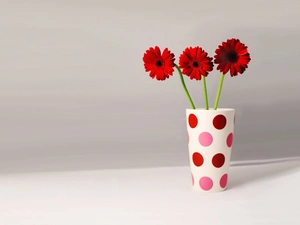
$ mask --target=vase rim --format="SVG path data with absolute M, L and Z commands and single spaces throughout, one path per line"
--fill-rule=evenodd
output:
M 218 108 L 215 110 L 213 109 L 215 108 L 209 108 L 209 110 L 206 110 L 206 108 L 199 108 L 193 109 L 189 108 L 185 110 L 187 111 L 233 111 L 236 109 L 232 108 Z

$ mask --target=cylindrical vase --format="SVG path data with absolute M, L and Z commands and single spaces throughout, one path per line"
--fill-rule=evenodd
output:
M 187 109 L 186 114 L 188 138 L 188 145 L 192 183 L 193 189 L 205 192 L 217 192 L 224 191 L 227 186 L 228 176 L 231 154 L 234 131 L 235 110 L 230 108 L 220 108 L 216 110 L 212 109 L 207 110 L 205 109 Z

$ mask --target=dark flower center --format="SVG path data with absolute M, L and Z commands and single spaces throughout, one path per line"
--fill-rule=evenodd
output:
M 192 63 L 193 67 L 198 67 L 199 65 L 199 63 L 198 62 L 194 62 Z
M 237 53 L 234 51 L 229 52 L 226 56 L 227 60 L 231 63 L 233 63 L 237 61 L 238 57 Z
M 156 65 L 159 67 L 161 67 L 163 64 L 160 60 L 156 62 Z

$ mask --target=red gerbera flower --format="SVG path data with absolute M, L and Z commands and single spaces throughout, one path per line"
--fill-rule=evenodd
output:
M 154 80 L 155 76 L 157 80 L 164 80 L 172 76 L 174 69 L 175 64 L 174 63 L 175 59 L 175 55 L 168 50 L 166 47 L 161 55 L 160 47 L 156 46 L 155 49 L 151 47 L 146 52 L 143 57 L 144 65 L 146 72 L 150 72 L 150 78 L 151 76 Z
M 205 76 L 205 77 L 209 74 L 207 73 L 213 70 L 213 61 L 212 63 L 213 58 L 209 57 L 208 56 L 207 52 L 205 52 L 202 48 L 197 46 L 198 47 L 192 47 L 186 48 L 182 54 L 180 55 L 179 62 L 179 66 L 182 70 L 183 69 L 182 73 L 188 76 L 192 79 L 201 80 L 201 75 Z
M 218 64 L 217 69 L 221 71 L 224 75 L 230 70 L 230 75 L 233 76 L 237 76 L 239 72 L 241 74 L 245 71 L 248 66 L 247 65 L 250 61 L 251 60 L 250 55 L 248 52 L 248 47 L 244 45 L 246 44 L 241 43 L 239 39 L 231 38 L 233 39 L 228 39 L 227 41 L 222 43 L 222 47 L 220 44 L 218 47 L 215 52 L 216 53 L 214 63 Z

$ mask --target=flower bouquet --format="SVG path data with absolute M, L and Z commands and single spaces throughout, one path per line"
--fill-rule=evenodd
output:
M 231 77 L 244 73 L 251 59 L 248 51 L 248 47 L 238 39 L 232 38 L 221 44 L 215 51 L 214 59 L 208 56 L 208 53 L 199 46 L 186 48 L 179 57 L 179 63 L 175 64 L 175 55 L 166 47 L 162 52 L 158 46 L 150 47 L 144 54 L 143 59 L 145 70 L 151 78 L 161 81 L 165 80 L 172 76 L 175 68 L 178 72 L 182 85 L 191 107 L 190 109 L 186 109 L 186 115 L 188 139 L 188 144 L 192 184 L 194 189 L 206 192 L 217 192 L 225 190 L 227 186 L 228 175 L 231 153 L 234 131 L 235 113 L 235 109 L 229 108 L 218 108 L 219 101 L 225 76 L 229 71 Z M 183 75 L 187 76 L 192 80 L 202 80 L 204 96 L 205 108 L 196 108 L 185 84 Z M 206 83 L 206 78 L 213 69 L 215 64 L 217 65 L 217 69 L 221 72 L 219 85 L 213 109 L 209 107 Z

